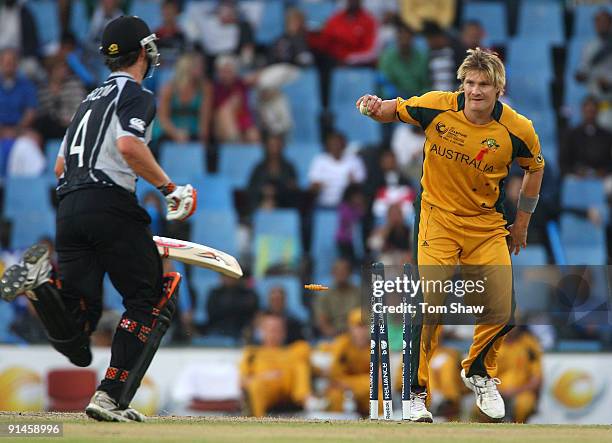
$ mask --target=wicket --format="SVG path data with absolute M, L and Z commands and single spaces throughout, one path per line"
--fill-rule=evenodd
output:
M 372 289 L 372 282 L 378 280 L 384 280 L 384 266 L 382 262 L 372 263 L 370 287 L 370 336 L 371 340 L 370 347 L 370 385 L 369 389 L 370 399 L 370 419 L 379 419 L 379 369 L 381 374 L 383 403 L 383 420 L 392 420 L 393 416 L 391 372 L 388 338 L 388 320 L 386 312 L 376 312 L 374 307 L 377 302 Z M 410 413 L 410 363 L 411 349 L 410 328 L 411 322 L 408 313 L 403 313 L 402 318 L 402 420 L 408 420 Z M 411 268 L 409 264 L 404 264 L 402 273 L 410 277 L 411 273 Z M 407 303 L 405 292 L 402 296 L 402 303 Z M 385 306 L 385 298 L 384 293 L 380 302 Z

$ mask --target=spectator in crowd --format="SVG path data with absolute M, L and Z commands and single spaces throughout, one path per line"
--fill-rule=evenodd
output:
M 37 118 L 34 125 L 37 130 L 42 136 L 45 142 L 50 139 L 59 139 L 63 138 L 67 129 L 76 110 L 86 94 L 81 82 L 72 75 L 65 60 L 60 57 L 50 57 L 46 63 L 48 78 L 47 84 L 39 89 L 38 99 L 39 105 L 37 112 Z
M 400 18 L 413 29 L 418 32 L 422 31 L 426 25 L 426 22 L 433 22 L 442 29 L 449 29 L 453 24 L 456 18 L 458 0 L 430 0 L 426 1 L 418 0 L 398 0 Z
M 213 120 L 214 136 L 218 142 L 231 142 L 256 143 L 261 139 L 249 105 L 248 96 L 249 88 L 244 80 L 239 76 L 238 67 L 238 61 L 233 55 L 222 55 L 215 60 L 216 77 L 214 84 L 214 99 Z
M 361 0 L 347 0 L 346 8 L 339 11 L 330 17 L 320 32 L 309 36 L 309 43 L 312 49 L 331 58 L 338 64 L 358 65 L 371 63 L 376 60 L 378 53 L 377 35 L 378 25 L 375 18 L 363 7 Z
M 295 168 L 291 162 L 284 157 L 283 152 L 285 142 L 283 137 L 279 135 L 268 135 L 264 141 L 265 156 L 263 160 L 255 166 L 250 176 L 248 188 L 251 206 L 253 210 L 261 206 L 264 201 L 269 208 L 280 207 L 294 207 L 296 201 L 295 194 L 297 190 L 297 176 Z
M 389 206 L 386 219 L 384 225 L 380 226 L 373 231 L 368 240 L 368 246 L 376 255 L 378 260 L 388 265 L 393 265 L 411 262 L 412 238 L 412 233 L 410 227 L 406 224 L 404 215 L 400 204 L 396 203 Z
M 92 56 L 99 53 L 99 48 L 101 41 L 102 33 L 107 23 L 120 16 L 124 15 L 122 8 L 121 10 L 120 0 L 100 0 L 92 14 L 89 26 L 89 32 L 87 38 L 86 45 Z
M 361 228 L 360 223 L 365 215 L 366 209 L 366 198 L 360 185 L 352 184 L 347 187 L 344 193 L 342 201 L 338 207 L 338 224 L 335 236 L 339 256 L 351 262 L 354 266 L 358 265 L 360 257 L 358 257 L 354 245 L 355 234 L 358 235 L 357 228 Z
M 597 122 L 599 102 L 594 96 L 587 96 L 582 103 L 582 122 L 577 126 L 569 130 L 565 137 L 561 137 L 560 158 L 560 167 L 563 175 L 591 176 L 593 175 L 604 178 L 612 174 L 612 132 L 601 127 Z
M 405 177 L 415 184 L 419 184 L 421 179 L 423 158 L 423 147 L 425 140 L 423 129 L 410 125 L 397 125 L 393 132 L 390 143 L 400 170 Z
M 397 22 L 397 40 L 395 46 L 391 46 L 384 50 L 379 59 L 378 68 L 382 75 L 382 84 L 381 97 L 410 97 L 427 92 L 430 88 L 428 61 L 427 56 L 417 49 L 413 43 L 414 33 L 404 22 Z
M 209 141 L 212 116 L 213 88 L 211 82 L 205 78 L 204 60 L 199 54 L 189 53 L 181 56 L 177 62 L 173 79 L 161 88 L 158 114 L 162 132 L 161 140 L 171 140 L 178 143 L 183 143 L 191 141 L 200 141 L 205 144 Z
M 329 339 L 333 338 L 337 335 L 347 331 L 347 323 L 348 315 L 351 309 L 360 307 L 360 293 L 359 288 L 352 284 L 350 280 L 351 272 L 351 264 L 348 260 L 340 258 L 335 262 L 332 271 L 334 279 L 331 289 L 316 299 L 314 304 L 315 322 L 318 329 L 323 338 Z
M 34 121 L 38 104 L 36 94 L 36 87 L 32 82 L 18 72 L 19 60 L 18 51 L 12 48 L 7 48 L 0 51 L 0 138 L 15 138 L 21 130 L 31 127 Z
M 362 317 L 361 308 L 355 308 L 349 311 L 348 320 L 348 332 L 342 334 L 335 338 L 331 346 L 332 361 L 329 372 L 330 385 L 326 395 L 329 401 L 329 410 L 335 412 L 350 412 L 345 410 L 347 397 L 354 399 L 356 410 L 363 416 L 367 416 L 369 409 L 369 389 L 370 337 L 368 324 Z
M 507 334 L 497 356 L 498 376 L 502 383 L 498 387 L 506 402 L 506 416 L 516 423 L 525 423 L 536 410 L 542 383 L 542 350 L 536 338 L 523 326 L 516 326 Z
M 407 218 L 413 215 L 412 203 L 416 197 L 410 182 L 404 175 L 399 167 L 396 157 L 393 151 L 385 149 L 381 151 L 378 161 L 368 172 L 367 188 L 370 199 L 373 203 L 373 214 L 375 217 L 382 218 L 386 216 L 389 205 L 400 202 Z
M 247 414 L 256 417 L 264 417 L 271 409 L 291 405 L 303 408 L 311 396 L 311 380 L 310 347 L 306 341 L 297 341 L 290 345 L 284 345 L 286 338 L 286 331 L 284 318 L 278 315 L 269 313 L 262 317 L 259 323 L 259 334 L 261 338 L 261 346 L 250 346 L 245 349 L 240 365 L 240 385 L 243 392 Z
M 469 49 L 474 49 L 478 47 L 484 49 L 483 40 L 485 36 L 485 31 L 481 24 L 479 20 L 466 20 L 461 29 L 461 36 L 460 34 L 461 43 L 465 51 Z
M 585 83 L 590 93 L 596 97 L 600 103 L 599 123 L 607 129 L 612 131 L 612 14 L 604 9 L 602 9 L 594 15 L 594 25 L 597 35 L 593 40 L 587 43 L 583 50 L 581 63 L 576 73 L 576 80 Z
M 365 179 L 365 168 L 361 159 L 355 154 L 346 152 L 346 139 L 340 132 L 330 131 L 325 138 L 325 144 L 326 152 L 318 154 L 313 160 L 310 166 L 308 175 L 311 191 L 317 195 L 317 205 L 321 207 L 336 208 L 340 202 L 347 186 L 352 183 L 362 183 Z
M 225 276 L 221 276 L 222 284 L 212 289 L 210 293 L 207 305 L 208 315 L 209 320 L 206 331 L 209 335 L 218 335 L 231 337 L 237 340 L 241 338 L 245 328 L 251 326 L 258 307 L 258 301 L 257 294 L 251 289 L 245 287 L 243 281 L 235 279 Z
M 37 177 L 42 175 L 46 166 L 46 159 L 43 153 L 42 146 L 42 140 L 40 134 L 30 129 L 26 129 L 20 132 L 12 146 L 8 155 L 6 175 L 9 177 Z
M 307 34 L 304 15 L 298 8 L 289 8 L 285 14 L 285 30 L 282 36 L 277 39 L 270 47 L 268 53 L 268 61 L 270 64 L 283 63 L 288 63 L 300 66 L 308 66 L 312 64 L 314 59 L 307 42 Z
M 314 54 L 320 74 L 321 88 L 321 97 L 323 105 L 327 106 L 329 93 L 331 72 L 335 65 L 364 65 L 373 64 L 376 60 L 379 52 L 378 27 L 376 20 L 362 5 L 361 0 L 347 0 L 345 8 L 340 10 L 329 18 L 320 32 L 309 33 L 308 42 Z
M 32 14 L 28 8 L 33 4 L 26 6 L 23 1 L 15 0 L 4 0 L 0 7 L 0 42 L 0 48 L 15 48 L 21 55 L 22 68 L 25 73 L 35 75 L 34 69 L 38 68 L 37 58 L 40 54 L 39 52 L 41 48 L 39 42 L 37 25 Z
M 286 300 L 287 299 L 285 289 L 281 286 L 276 286 L 271 288 L 267 296 L 267 310 L 259 314 L 255 324 L 255 328 L 257 331 L 259 322 L 268 315 L 273 315 L 278 316 L 284 319 L 286 334 L 284 344 L 290 344 L 300 340 L 303 340 L 310 335 L 306 331 L 304 324 L 294 317 L 287 311 Z M 261 337 L 253 337 L 258 341 Z
M 88 91 L 92 89 L 96 86 L 96 78 L 87 65 L 84 52 L 73 34 L 69 30 L 62 33 L 60 43 L 60 47 L 56 55 L 58 58 L 63 58 L 72 72 L 80 81 Z
M 161 7 L 162 19 L 162 25 L 154 31 L 158 38 L 157 45 L 160 51 L 163 55 L 163 64 L 169 66 L 173 66 L 178 60 L 181 55 L 185 50 L 186 46 L 186 38 L 178 22 L 178 18 L 180 10 L 179 0 L 164 0 Z
M 224 54 L 232 54 L 238 57 L 243 68 L 249 66 L 254 62 L 255 48 L 253 32 L 251 25 L 241 18 L 235 0 L 220 0 L 218 4 L 212 13 L 204 8 L 193 9 L 191 14 L 186 17 L 185 29 L 186 35 L 190 42 L 203 50 L 205 54 L 209 57 L 211 62 L 217 57 Z
M 429 48 L 429 69 L 431 77 L 431 85 L 433 90 L 446 91 L 454 91 L 458 88 L 457 69 L 465 56 L 465 52 L 459 43 L 435 22 L 429 21 L 424 24 L 423 29 L 423 33 L 427 40 Z

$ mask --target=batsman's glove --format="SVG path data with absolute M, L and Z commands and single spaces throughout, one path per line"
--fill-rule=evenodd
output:
M 178 186 L 171 182 L 167 184 L 163 185 L 158 188 L 165 197 L 167 205 L 167 212 L 166 219 L 169 221 L 183 221 L 190 217 L 195 212 L 197 204 L 197 191 L 189 184 L 182 186 Z

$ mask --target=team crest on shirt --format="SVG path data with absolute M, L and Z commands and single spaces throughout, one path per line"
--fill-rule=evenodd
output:
M 482 160 L 485 154 L 490 152 L 493 153 L 497 151 L 500 146 L 496 141 L 494 138 L 487 138 L 482 141 L 481 142 L 481 149 L 477 156 L 476 155 L 476 160 Z

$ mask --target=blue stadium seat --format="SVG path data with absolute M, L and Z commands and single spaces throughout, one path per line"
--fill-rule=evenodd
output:
M 320 209 L 315 211 L 313 218 L 313 224 L 311 246 L 311 253 L 313 264 L 313 280 L 318 283 L 325 284 L 330 283 L 332 267 L 338 255 L 335 239 L 335 234 L 338 224 L 338 216 L 337 211 Z
M 522 106 L 516 104 L 517 108 L 532 121 L 534 127 L 538 135 L 543 154 L 546 161 L 550 166 L 555 167 L 558 165 L 558 148 L 556 122 L 556 118 L 551 108 L 532 108 L 528 106 Z
M 23 212 L 12 219 L 12 223 L 11 240 L 10 244 L 12 249 L 22 248 L 26 248 L 37 242 L 43 237 L 55 238 L 55 214 L 51 211 L 46 212 Z
M 297 210 L 291 209 L 278 209 L 274 210 L 260 210 L 255 213 L 253 219 L 253 231 L 255 262 L 255 276 L 263 276 L 271 265 L 284 265 L 291 269 L 297 265 L 302 251 L 301 242 L 300 219 Z
M 206 173 L 206 159 L 204 152 L 206 148 L 199 143 L 180 143 L 166 142 L 162 144 L 160 151 L 160 164 L 170 177 L 175 177 L 186 178 L 202 176 Z
M 579 264 L 602 265 L 606 263 L 606 250 L 605 252 L 606 238 L 603 226 L 596 226 L 587 219 L 571 214 L 562 214 L 560 221 L 561 239 L 565 252 L 567 264 Z
M 107 273 L 103 281 L 103 304 L 104 308 L 116 311 L 120 313 L 124 313 L 125 309 L 123 305 L 123 299 L 121 295 L 112 283 Z
M 153 33 L 162 23 L 161 2 L 160 0 L 134 0 L 131 6 L 130 14 L 142 18 L 148 25 Z
M 270 45 L 279 37 L 283 34 L 284 28 L 284 3 L 280 0 L 266 0 L 263 5 L 263 9 L 259 23 L 255 32 L 255 39 L 258 44 L 265 45 Z
M 208 321 L 208 317 L 207 304 L 210 293 L 212 289 L 220 284 L 220 280 L 219 275 L 209 270 L 207 270 L 200 268 L 196 268 L 204 272 L 194 273 L 192 280 L 192 283 L 194 287 L 195 295 L 195 303 L 193 315 L 193 321 L 198 325 L 205 325 Z
M 528 247 L 520 252 L 519 255 L 511 255 L 513 265 L 518 266 L 530 266 L 547 265 L 547 255 L 545 247 L 540 245 L 529 245 Z
M 607 9 L 612 14 L 612 4 L 602 4 L 605 2 L 591 2 L 594 4 L 582 4 L 582 2 L 576 2 L 578 3 L 574 9 L 574 24 L 573 33 L 574 37 L 585 38 L 590 38 L 595 37 L 594 16 L 601 8 Z
M 238 256 L 238 223 L 234 211 L 223 211 L 197 211 L 192 218 L 193 220 L 191 240 L 194 242 L 206 245 L 226 252 L 234 256 Z
M 321 110 L 320 91 L 319 77 L 317 71 L 314 69 L 302 69 L 299 77 L 293 82 L 284 86 L 283 91 L 286 95 L 290 105 L 294 125 L 291 134 L 291 139 L 296 142 L 309 142 L 318 143 L 320 139 L 319 123 L 318 121 Z
M 474 20 L 479 21 L 486 31 L 485 46 L 489 46 L 493 44 L 505 43 L 508 37 L 507 24 L 507 11 L 506 6 L 503 2 L 483 1 L 472 1 L 466 3 L 463 9 L 463 20 Z
M 303 188 L 307 188 L 309 183 L 308 174 L 310 166 L 314 157 L 322 151 L 322 149 L 318 144 L 304 143 L 291 143 L 286 147 L 285 152 L 286 158 L 292 163 L 296 170 L 298 177 L 298 185 Z
M 531 110 L 546 111 L 550 110 L 552 105 L 550 85 L 550 80 L 546 78 L 535 75 L 517 75 L 516 70 L 512 70 L 513 74 L 508 80 L 508 86 L 509 92 L 513 105 L 518 109 L 523 110 L 527 109 Z
M 78 41 L 82 41 L 86 39 L 89 31 L 89 18 L 87 14 L 87 9 L 84 0 L 73 0 L 71 3 L 71 8 L 69 21 L 70 23 L 70 30 Z
M 303 322 L 308 321 L 309 315 L 308 311 L 302 302 L 302 286 L 298 277 L 269 277 L 262 279 L 256 281 L 256 290 L 258 294 L 260 302 L 260 306 L 264 308 L 268 308 L 267 299 L 269 291 L 273 288 L 279 286 L 285 290 L 286 296 L 286 306 L 288 313 Z
M 381 125 L 375 121 L 369 118 L 364 118 L 355 108 L 353 103 L 353 107 L 347 107 L 341 110 L 337 110 L 334 115 L 334 124 L 335 128 L 344 134 L 349 142 L 354 142 L 363 145 L 374 145 L 380 143 L 381 139 Z
M 518 22 L 518 31 L 516 35 L 542 41 L 552 45 L 561 45 L 564 41 L 564 28 L 563 9 L 560 1 L 552 0 L 540 0 L 536 1 L 530 0 L 524 0 L 520 3 Z
M 337 7 L 334 1 L 330 0 L 320 0 L 316 1 L 310 0 L 299 0 L 298 5 L 299 9 L 305 14 L 307 28 L 310 30 L 318 30 L 322 28 L 325 23 L 335 11 Z
M 24 340 L 19 337 L 15 335 L 10 331 L 10 327 L 14 319 L 15 313 L 14 309 L 14 305 L 0 300 L 0 344 L 4 343 L 9 344 L 24 344 Z
M 525 37 L 515 37 L 509 41 L 507 49 L 507 72 L 510 83 L 515 76 L 527 76 L 538 77 L 549 82 L 553 77 L 551 49 L 549 44 L 542 40 Z M 512 98 L 515 92 L 510 88 L 509 93 Z
M 565 177 L 562 182 L 561 199 L 562 208 L 586 209 L 590 207 L 594 207 L 601 208 L 607 205 L 605 194 L 604 184 L 602 180 L 597 178 L 587 178 Z
M 230 211 L 234 210 L 233 191 L 229 180 L 222 175 L 205 175 L 197 177 L 191 177 L 189 181 L 198 191 L 198 211 L 202 210 L 225 211 Z
M 360 96 L 369 91 L 374 91 L 376 88 L 376 73 L 373 69 L 367 68 L 338 68 L 332 72 L 330 105 L 334 111 L 343 111 L 347 112 L 347 105 L 351 111 L 355 109 L 355 103 Z
M 602 343 L 598 341 L 592 340 L 559 340 L 556 346 L 556 350 L 559 352 L 602 352 Z
M 46 175 L 55 177 L 54 167 L 57 159 L 57 155 L 62 141 L 61 139 L 54 139 L 47 141 L 44 148 L 46 160 Z
M 42 177 L 28 178 L 16 177 L 8 177 L 5 182 L 4 205 L 4 216 L 11 218 L 16 218 L 25 212 L 51 212 L 52 208 L 50 200 L 50 190 L 48 178 Z
M 588 93 L 585 83 L 578 83 L 575 78 L 575 74 L 580 64 L 584 47 L 587 43 L 588 39 L 576 37 L 569 41 L 567 48 L 566 57 L 565 73 L 564 77 L 565 81 L 564 102 L 569 120 L 571 125 L 577 125 L 581 120 L 581 107 L 583 99 Z
M 224 144 L 220 146 L 219 173 L 227 178 L 233 188 L 243 188 L 247 186 L 250 175 L 255 166 L 263 159 L 263 150 L 261 146 L 256 144 L 251 145 L 247 144 Z
M 58 43 L 60 39 L 60 28 L 58 8 L 56 0 L 36 0 L 28 2 L 27 7 L 32 14 L 37 25 L 38 36 L 40 44 L 43 49 L 43 52 L 47 52 L 53 44 Z

